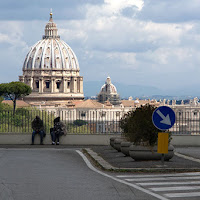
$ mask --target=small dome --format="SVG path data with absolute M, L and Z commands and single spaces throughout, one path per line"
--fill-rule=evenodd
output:
M 113 94 L 117 94 L 117 90 L 115 86 L 111 83 L 111 81 L 110 77 L 107 77 L 105 84 L 101 87 L 101 89 L 100 93 L 106 93 Z
M 118 95 L 116 87 L 111 83 L 111 81 L 110 76 L 109 78 L 108 76 L 105 83 L 101 88 L 101 90 L 99 94 L 98 95 L 98 100 L 100 103 L 104 103 L 104 102 L 108 101 L 112 104 L 115 105 L 119 105 L 121 103 L 119 93 Z

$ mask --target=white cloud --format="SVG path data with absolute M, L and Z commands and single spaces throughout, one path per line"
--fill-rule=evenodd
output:
M 97 17 L 98 16 L 103 16 L 108 17 L 120 15 L 123 10 L 127 8 L 133 8 L 133 10 L 137 11 L 141 11 L 143 7 L 144 3 L 144 1 L 142 0 L 104 0 L 104 4 L 100 5 L 95 5 L 87 4 L 86 7 L 87 12 L 86 13 L 86 18 L 90 18 L 92 19 Z
M 144 1 L 142 0 L 105 0 L 105 6 L 104 4 L 105 9 L 109 10 L 112 13 L 118 13 L 122 11 L 122 10 L 126 8 L 135 6 L 139 11 L 141 10 L 144 4 Z
M 115 64 L 118 63 L 121 67 L 122 69 L 125 68 L 137 69 L 138 65 L 136 58 L 136 53 L 120 52 L 114 52 L 112 53 L 108 53 L 106 56 L 106 58 L 110 60 L 110 62 L 115 63 Z
M 6 42 L 10 43 L 10 39 L 8 35 L 1 33 L 0 34 L 0 43 L 5 42 Z

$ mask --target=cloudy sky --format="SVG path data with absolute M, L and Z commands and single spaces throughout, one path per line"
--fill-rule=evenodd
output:
M 53 18 L 57 25 L 59 34 L 63 40 L 71 46 L 78 58 L 80 66 L 80 73 L 84 77 L 84 81 L 93 81 L 95 80 L 104 81 L 109 74 L 113 82 L 119 82 L 123 84 L 153 86 L 166 90 L 182 88 L 195 87 L 199 88 L 200 82 L 200 0 L 93 0 L 36 0 L 32 1 L 22 0 L 0 0 L 0 7 L 0 83 L 14 81 L 18 80 L 18 76 L 22 74 L 22 68 L 25 57 L 31 46 L 41 39 L 44 34 L 44 28 L 49 19 L 50 8 L 53 12 Z

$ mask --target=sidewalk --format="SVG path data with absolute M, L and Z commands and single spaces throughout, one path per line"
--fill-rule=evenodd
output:
M 200 147 L 175 147 L 175 154 L 173 158 L 169 161 L 165 161 L 163 166 L 161 162 L 162 161 L 135 161 L 130 157 L 126 157 L 123 153 L 119 152 L 110 146 L 93 146 L 89 148 L 85 148 L 88 153 L 88 154 L 101 168 L 105 170 L 116 171 L 132 171 L 139 172 L 137 171 L 146 172 L 183 172 L 200 171 Z

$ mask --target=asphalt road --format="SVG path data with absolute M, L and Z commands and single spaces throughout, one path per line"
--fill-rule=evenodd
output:
M 114 175 L 107 175 L 103 172 L 97 171 L 90 166 L 88 168 L 89 163 L 86 163 L 76 149 L 0 149 L 0 199 L 3 200 L 75 200 L 132 200 L 130 199 L 139 200 L 146 200 L 159 199 L 154 196 L 132 186 L 125 184 L 122 182 L 117 181 Z

